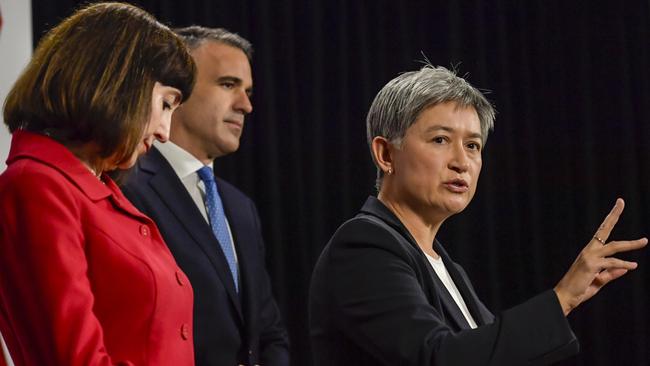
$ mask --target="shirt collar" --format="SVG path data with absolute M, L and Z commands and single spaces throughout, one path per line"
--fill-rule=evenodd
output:
M 170 141 L 163 143 L 156 141 L 154 144 L 158 150 L 169 163 L 179 178 L 182 180 L 191 175 L 196 173 L 196 172 L 205 165 L 190 153 L 184 149 Z M 208 166 L 213 169 L 213 164 L 212 162 Z

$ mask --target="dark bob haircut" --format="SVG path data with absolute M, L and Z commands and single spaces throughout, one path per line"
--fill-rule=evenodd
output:
M 123 3 L 99 3 L 82 8 L 48 32 L 38 45 L 31 60 L 8 94 L 4 108 L 4 119 L 11 133 L 19 129 L 45 134 L 70 148 L 92 143 L 97 146 L 97 156 L 90 157 L 95 165 L 109 158 L 117 165 L 133 154 L 149 121 L 153 86 L 156 82 L 179 89 L 184 100 L 189 98 L 195 79 L 196 67 L 183 42 L 168 28 L 142 9 Z

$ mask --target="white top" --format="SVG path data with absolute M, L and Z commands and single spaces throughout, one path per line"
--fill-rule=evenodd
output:
M 436 259 L 425 253 L 428 260 L 436 273 L 460 309 L 462 313 L 472 329 L 477 328 L 477 325 L 470 313 L 459 291 L 448 272 L 442 258 L 439 257 Z
M 163 156 L 170 164 L 192 198 L 207 223 L 210 224 L 205 204 L 205 185 L 198 175 L 197 171 L 202 168 L 204 164 L 187 151 L 170 141 L 163 143 L 155 141 L 154 145 L 160 152 Z M 236 263 L 238 264 L 237 253 L 235 249 L 234 239 L 229 224 L 227 216 L 225 219 L 232 245 Z M 212 169 L 214 164 L 210 163 L 208 166 Z

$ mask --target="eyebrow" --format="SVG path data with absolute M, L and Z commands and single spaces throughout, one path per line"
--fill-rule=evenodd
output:
M 233 76 L 222 76 L 217 79 L 217 82 L 221 83 L 222 82 L 231 82 L 237 85 L 237 86 L 241 86 L 243 84 L 243 80 L 240 78 Z M 246 89 L 246 92 L 249 97 L 252 96 L 253 90 L 252 86 Z
M 457 131 L 453 128 L 447 126 L 437 125 L 433 125 L 428 127 L 425 131 L 425 133 L 428 133 L 441 130 L 446 132 L 453 133 Z M 468 137 L 481 139 L 482 137 L 481 133 L 479 133 L 473 132 L 468 135 Z

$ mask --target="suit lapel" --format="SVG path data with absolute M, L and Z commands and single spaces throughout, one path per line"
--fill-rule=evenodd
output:
M 198 246 L 210 260 L 227 291 L 229 297 L 242 320 L 243 319 L 240 299 L 235 290 L 234 285 L 227 261 L 214 234 L 195 204 L 193 200 L 172 168 L 158 150 L 154 149 L 141 159 L 141 168 L 153 174 L 149 182 L 153 190 L 158 194 L 160 198 L 170 209 L 189 234 L 194 240 L 194 244 Z
M 434 249 L 441 257 L 453 281 L 461 295 L 469 311 L 477 325 L 478 326 L 486 324 L 486 320 L 483 313 L 479 310 L 479 300 L 476 294 L 472 290 L 467 278 L 460 273 L 455 264 L 440 243 L 436 240 L 434 243 Z M 469 328 L 469 325 L 459 309 L 459 313 Z
M 458 306 L 451 295 L 430 264 L 428 264 L 427 268 L 434 284 L 435 290 L 448 320 L 452 322 L 453 327 L 457 329 L 469 329 L 471 328 Z
M 419 252 L 422 262 L 433 280 L 436 294 L 429 294 L 431 299 L 439 298 L 441 304 L 447 317 L 457 329 L 470 329 L 470 326 L 456 303 L 443 283 L 433 269 L 426 256 L 410 233 L 397 217 L 380 201 L 376 198 L 372 196 L 368 198 L 361 211 L 378 217 L 395 229 Z M 476 295 L 470 296 L 465 281 L 452 264 L 452 262 L 445 250 L 437 251 L 442 248 L 439 244 L 436 247 L 436 252 L 440 254 L 446 267 L 469 309 L 477 324 L 483 319 L 482 315 L 478 310 L 476 303 Z
M 225 186 L 224 181 L 217 177 L 217 183 L 220 196 L 224 207 L 224 211 L 227 217 L 237 254 L 240 279 L 240 298 L 248 299 L 255 298 L 256 294 L 252 293 L 257 289 L 255 285 L 250 283 L 250 276 L 255 270 L 249 260 L 251 258 L 255 258 L 258 254 L 250 252 L 259 249 L 254 245 L 249 245 L 256 242 L 255 237 L 255 233 L 251 232 L 251 225 L 247 224 L 251 219 L 249 212 L 244 205 L 248 203 L 236 199 L 235 195 L 229 193 Z M 251 315 L 255 313 L 255 309 L 250 308 L 254 301 L 244 301 L 249 306 L 243 309 L 248 324 L 252 323 Z

